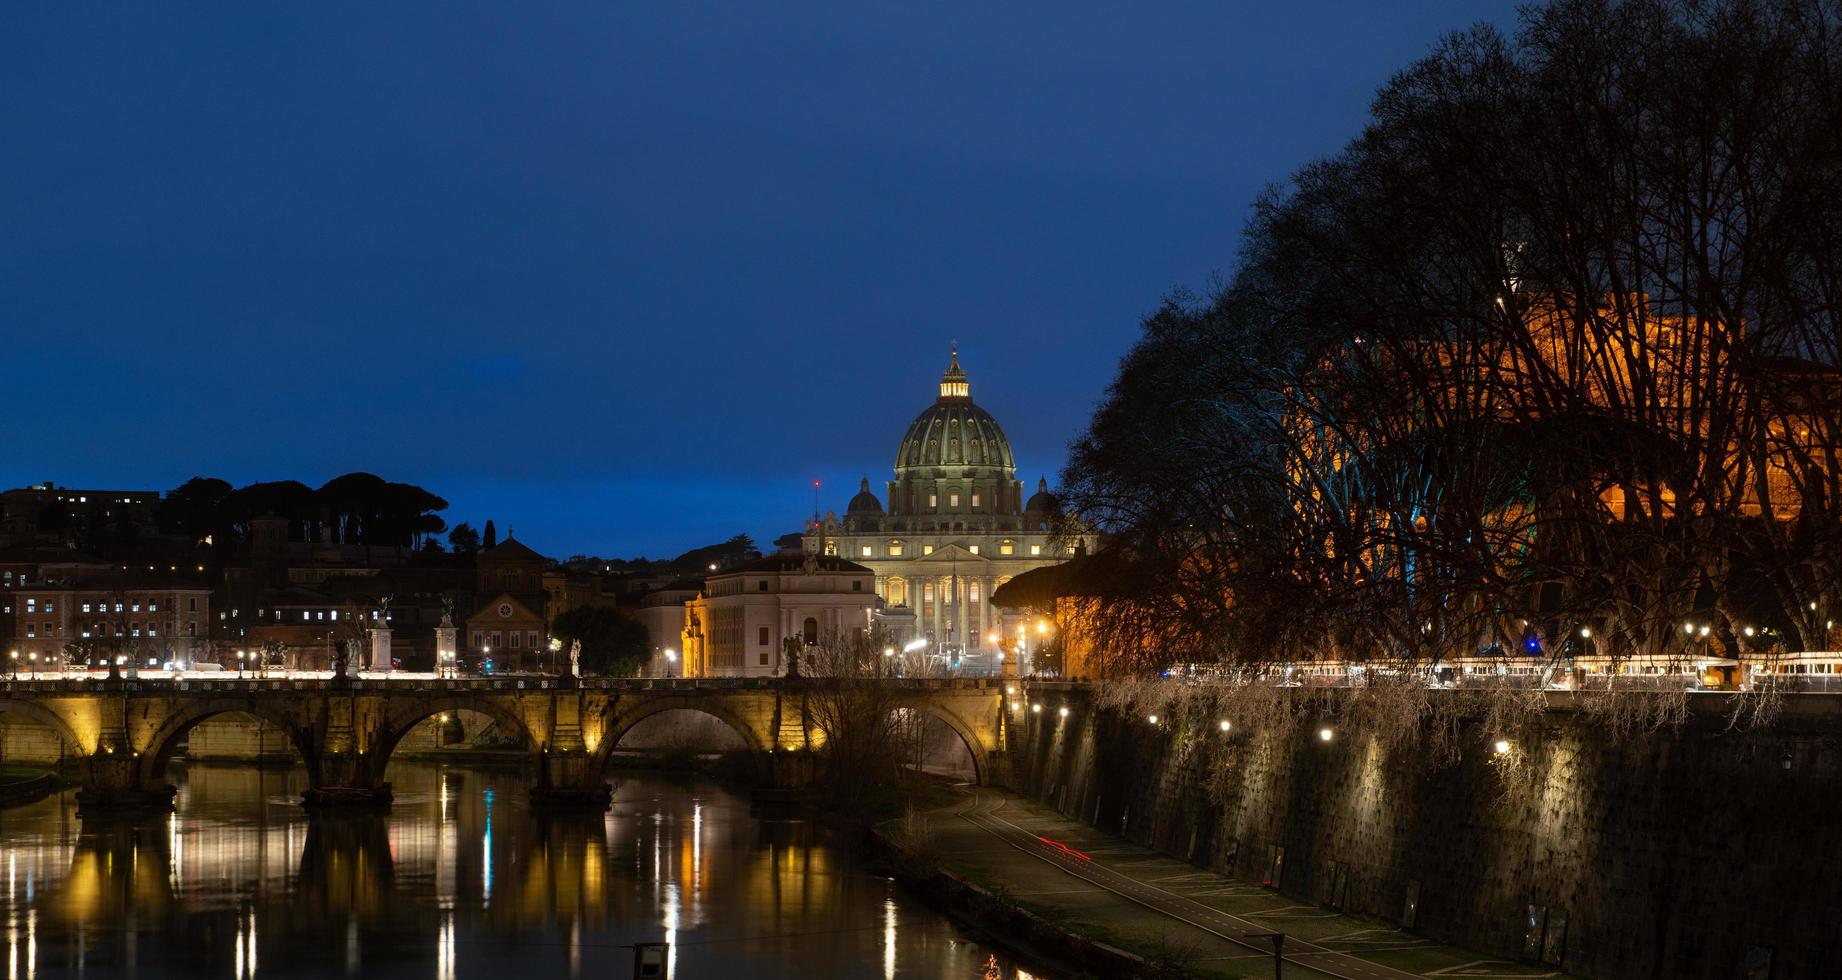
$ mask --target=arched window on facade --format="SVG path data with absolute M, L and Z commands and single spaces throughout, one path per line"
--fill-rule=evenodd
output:
M 908 601 L 906 580 L 901 577 L 891 577 L 886 580 L 885 587 L 885 601 L 892 606 L 906 606 Z
M 808 645 L 816 645 L 818 641 L 818 623 L 816 618 L 808 617 L 804 620 L 803 629 L 804 642 Z

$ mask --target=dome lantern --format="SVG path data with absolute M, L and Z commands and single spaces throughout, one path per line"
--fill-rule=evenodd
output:
M 941 399 L 970 399 L 969 382 L 957 359 L 956 343 L 951 350 L 949 367 L 943 374 L 939 390 Z

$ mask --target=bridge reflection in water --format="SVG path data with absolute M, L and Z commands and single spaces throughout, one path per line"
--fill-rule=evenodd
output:
M 0 813 L 6 970 L 9 980 L 70 975 L 159 977 L 360 975 L 452 978 L 488 975 L 630 977 L 633 943 L 673 942 L 675 976 L 975 977 L 988 975 L 994 957 L 881 877 L 867 874 L 815 824 L 756 819 L 744 797 L 710 784 L 645 777 L 620 779 L 608 813 L 548 812 L 529 806 L 526 781 L 514 773 L 399 762 L 390 768 L 398 799 L 390 812 L 311 814 L 298 807 L 304 771 L 175 766 L 178 812 L 77 818 L 71 793 Z M 1028 977 L 999 963 L 996 975 Z

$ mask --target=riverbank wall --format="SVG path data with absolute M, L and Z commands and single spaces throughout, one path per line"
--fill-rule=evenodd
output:
M 1680 724 L 1616 735 L 1568 697 L 1559 697 L 1501 754 L 1494 733 L 1467 726 L 1457 761 L 1430 765 L 1412 757 L 1414 744 L 1342 727 L 1334 710 L 1269 733 L 1198 711 L 1154 721 L 1128 709 L 1102 710 L 1089 686 L 1036 683 L 1015 699 L 1010 762 L 1018 791 L 1092 825 L 1203 867 L 1270 884 L 1285 895 L 1408 928 L 1437 940 L 1609 980 L 1758 977 L 1776 980 L 1842 976 L 1842 850 L 1832 846 L 1842 807 L 1842 698 L 1794 696 L 1767 730 L 1730 731 L 1726 697 L 1696 695 Z

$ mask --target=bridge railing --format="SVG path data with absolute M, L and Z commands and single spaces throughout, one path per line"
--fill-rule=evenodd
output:
M 351 681 L 340 681 L 325 672 L 242 677 L 214 672 L 179 676 L 143 674 L 123 677 L 56 675 L 0 679 L 0 692 L 46 694 L 109 691 L 175 692 L 344 690 L 487 691 L 603 690 L 632 692 L 781 690 L 790 691 L 835 689 L 840 686 L 915 691 L 969 690 L 994 692 L 1014 688 L 1014 683 L 998 678 L 881 679 L 776 678 L 575 678 L 541 675 L 510 675 L 455 677 L 415 674 L 363 674 Z

